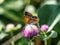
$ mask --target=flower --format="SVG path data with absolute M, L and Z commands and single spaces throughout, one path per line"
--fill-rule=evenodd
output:
M 49 26 L 45 24 L 43 25 L 42 25 L 40 29 L 42 30 L 40 31 L 47 31 L 49 27 Z
M 26 37 L 36 36 L 38 33 L 39 32 L 37 26 L 31 24 L 27 24 L 23 31 L 23 36 Z
M 11 30 L 15 27 L 14 24 L 7 24 L 6 27 L 6 32 L 8 32 L 13 31 Z
M 7 24 L 6 27 L 6 32 L 9 32 L 17 30 L 21 28 L 23 26 L 21 24 L 17 24 L 16 26 L 13 24 Z

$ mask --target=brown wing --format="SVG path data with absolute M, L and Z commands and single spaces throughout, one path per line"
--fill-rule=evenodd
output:
M 30 23 L 32 15 L 33 14 L 31 14 L 27 12 L 25 12 L 24 20 L 26 23 Z
M 37 16 L 32 16 L 31 19 L 31 23 L 35 24 L 38 23 L 39 20 Z
M 25 12 L 25 16 L 31 17 L 33 15 L 31 13 L 27 12 Z

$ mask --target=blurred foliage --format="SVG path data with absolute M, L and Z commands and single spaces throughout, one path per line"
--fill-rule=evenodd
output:
M 40 19 L 40 26 L 42 24 L 46 24 L 51 25 L 60 12 L 60 4 L 58 3 L 55 5 L 47 5 L 47 4 L 42 7 L 40 7 L 38 11 L 38 15 Z M 54 29 L 57 33 L 58 31 L 58 37 L 56 39 L 52 39 L 52 44 L 54 45 L 58 44 L 57 43 L 60 39 L 60 22 L 59 22 L 54 26 L 53 31 Z M 59 0 L 56 1 L 58 2 Z M 59 40 L 56 40 L 57 39 Z
M 29 0 L 28 1 L 26 0 L 0 0 L 0 21 L 2 21 L 4 25 L 5 23 L 5 25 L 9 23 L 14 23 L 15 24 L 19 23 L 23 25 L 22 28 L 17 31 L 13 32 L 14 34 L 15 35 L 23 29 L 25 24 L 24 19 L 24 11 L 26 6 L 29 5 L 33 5 L 36 9 L 37 14 L 38 12 L 38 16 L 40 20 L 39 22 L 41 24 L 39 25 L 44 24 L 48 24 L 50 26 L 57 16 L 59 12 L 60 14 L 60 0 L 56 0 L 57 4 L 55 5 L 49 5 L 47 4 L 41 7 L 41 4 L 47 1 L 43 0 L 31 0 L 29 3 Z M 57 33 L 58 31 L 58 37 L 53 39 L 52 40 L 52 45 L 56 45 L 57 43 L 60 39 L 60 22 L 59 22 L 54 26 L 53 31 L 54 29 Z M 5 38 L 9 38 L 7 39 L 4 38 L 4 39 L 0 41 L 0 44 L 4 42 L 10 38 L 12 38 L 10 36 Z M 21 44 L 22 40 L 21 39 L 17 41 L 16 41 L 16 45 L 18 44 L 19 45 Z M 28 44 L 25 42 L 28 42 L 25 38 L 23 42 L 24 44 L 23 45 L 27 44 L 26 45 Z M 9 33 L 9 35 L 10 35 L 10 34 Z M 56 41 L 56 39 L 57 39 L 57 40 Z

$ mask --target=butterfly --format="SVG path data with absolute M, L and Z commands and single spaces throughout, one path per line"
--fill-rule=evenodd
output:
M 37 21 L 39 21 L 37 16 L 33 16 L 31 13 L 27 12 L 25 12 L 25 14 L 24 19 L 27 24 L 35 24 L 39 22 Z

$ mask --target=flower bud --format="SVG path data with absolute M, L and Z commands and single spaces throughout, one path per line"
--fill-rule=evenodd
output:
M 6 32 L 8 32 L 13 31 L 11 30 L 15 27 L 14 24 L 8 24 L 6 27 Z
M 49 26 L 45 24 L 41 26 L 41 31 L 47 31 L 49 27 L 47 27 Z

